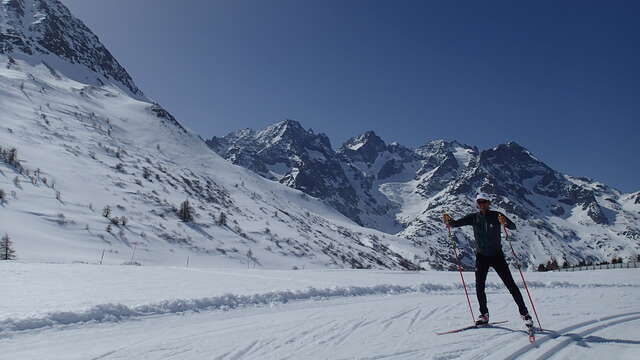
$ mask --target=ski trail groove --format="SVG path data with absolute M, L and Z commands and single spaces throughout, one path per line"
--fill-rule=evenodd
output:
M 257 339 L 247 346 L 240 349 L 233 355 L 229 357 L 229 359 L 234 360 L 239 360 L 252 351 L 254 348 L 259 342 Z
M 334 344 L 334 346 L 337 346 L 341 344 L 345 341 L 358 329 L 363 326 L 366 322 L 366 320 L 362 320 L 354 325 L 349 329 L 341 334 L 340 334 L 339 338 Z
M 574 336 L 570 336 L 570 338 L 563 341 L 542 354 L 539 358 L 543 360 L 547 359 L 556 354 L 570 345 L 576 341 L 576 337 L 581 338 L 592 333 L 596 332 L 609 327 L 621 324 L 627 322 L 636 320 L 640 320 L 640 316 L 632 316 L 634 317 L 625 318 L 617 320 L 588 329 Z
M 421 309 L 418 309 L 408 325 L 407 330 L 407 332 L 411 332 L 410 331 L 418 319 L 421 314 Z
M 381 324 L 384 324 L 383 330 L 387 330 L 394 322 L 396 320 L 418 309 L 419 305 L 408 310 L 402 311 L 386 319 L 380 321 Z
M 436 306 L 433 308 L 431 310 L 421 317 L 420 321 L 424 321 L 425 320 L 430 319 L 434 316 L 435 316 L 439 313 L 445 314 L 455 308 L 455 305 L 449 304 L 447 305 L 442 305 Z
M 632 312 L 630 313 L 625 313 L 598 318 L 578 323 L 562 329 L 560 330 L 551 332 L 551 334 L 543 337 L 542 338 L 538 337 L 535 344 L 529 344 L 517 350 L 511 354 L 506 357 L 505 356 L 505 360 L 511 360 L 516 359 L 534 349 L 538 348 L 543 344 L 552 339 L 555 339 L 561 336 L 565 333 L 574 330 L 591 325 L 596 323 L 610 320 L 622 317 L 628 316 L 639 315 L 640 312 Z
M 112 350 L 110 351 L 109 351 L 96 357 L 91 358 L 90 360 L 99 360 L 104 359 L 117 352 L 119 350 Z

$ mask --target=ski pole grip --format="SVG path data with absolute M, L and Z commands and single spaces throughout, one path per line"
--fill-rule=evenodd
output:
M 506 224 L 503 224 L 502 227 L 504 229 L 505 235 L 505 240 L 510 241 L 511 241 L 509 234 L 508 228 L 507 228 Z

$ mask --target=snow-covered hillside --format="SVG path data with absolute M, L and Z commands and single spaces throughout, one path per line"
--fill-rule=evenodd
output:
M 336 150 L 330 149 L 327 135 L 305 131 L 299 123 L 287 119 L 262 131 L 244 130 L 219 138 L 215 137 L 208 141 L 209 146 L 222 156 L 261 175 L 318 197 L 357 223 L 411 240 L 416 249 L 417 256 L 437 267 L 450 267 L 450 242 L 443 231 L 441 219 L 444 212 L 460 217 L 474 211 L 474 197 L 480 191 L 492 195 L 494 208 L 506 212 L 516 223 L 519 230 L 512 235 L 517 241 L 516 247 L 523 263 L 533 266 L 555 259 L 559 264 L 610 260 L 615 257 L 634 260 L 640 253 L 640 213 L 637 208 L 638 194 L 623 194 L 613 188 L 590 179 L 568 176 L 550 168 L 518 143 L 510 142 L 485 150 L 452 141 L 434 140 L 414 150 L 395 143 L 388 144 L 371 131 L 352 138 Z M 473 241 L 470 228 L 456 231 L 463 250 L 463 263 L 472 267 Z M 315 149 L 316 144 L 323 144 L 321 154 Z M 272 129 L 292 129 L 296 131 L 272 131 Z M 269 167 L 279 169 L 275 177 Z
M 568 176 L 551 169 L 518 144 L 508 143 L 482 151 L 456 142 L 432 141 L 415 150 L 395 143 L 388 144 L 371 131 L 351 139 L 335 151 L 326 135 L 306 130 L 298 123 L 289 119 L 261 131 L 243 130 L 205 142 L 180 124 L 165 108 L 147 99 L 131 77 L 90 30 L 57 0 L 7 0 L 0 2 L 0 188 L 4 193 L 1 206 L 0 231 L 12 237 L 20 260 L 100 262 L 120 263 L 133 260 L 147 264 L 168 264 L 233 265 L 271 267 L 336 267 L 414 269 L 418 267 L 451 268 L 451 248 L 440 219 L 443 211 L 458 217 L 473 210 L 473 198 L 478 190 L 493 194 L 495 207 L 509 214 L 520 228 L 513 234 L 522 262 L 533 267 L 554 258 L 559 262 L 600 261 L 615 257 L 634 258 L 640 253 L 639 194 L 625 194 L 593 180 Z M 465 265 L 471 265 L 473 248 L 469 229 L 457 231 Z M 175 212 L 187 198 L 196 214 L 194 222 L 182 222 Z
M 232 265 L 287 268 L 296 267 L 338 267 L 414 269 L 412 246 L 402 239 L 358 226 L 322 202 L 290 188 L 267 180 L 220 158 L 196 135 L 187 130 L 160 105 L 150 102 L 89 30 L 57 0 L 2 1 L 0 8 L 0 145 L 3 155 L 0 164 L 0 187 L 6 195 L 0 209 L 0 232 L 8 234 L 14 241 L 18 258 L 24 261 L 96 262 L 104 255 L 104 263 L 140 262 L 147 264 L 185 264 L 187 260 L 199 266 Z M 195 221 L 186 224 L 178 219 L 175 211 L 187 198 L 195 212 Z

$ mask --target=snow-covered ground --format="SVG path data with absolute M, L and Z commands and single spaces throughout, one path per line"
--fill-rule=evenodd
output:
M 31 264 L 8 262 L 0 264 L 0 272 L 7 295 L 0 302 L 0 359 L 402 359 L 565 358 L 585 359 L 609 357 L 636 359 L 640 353 L 640 269 L 526 274 L 544 327 L 535 346 L 529 345 L 511 298 L 493 272 L 488 276 L 488 295 L 492 319 L 509 321 L 495 328 L 470 330 L 462 333 L 439 336 L 434 332 L 466 326 L 471 322 L 457 272 L 405 272 L 360 270 L 264 270 L 161 267 L 105 266 L 80 264 Z M 466 277 L 473 287 L 473 273 L 466 273 Z

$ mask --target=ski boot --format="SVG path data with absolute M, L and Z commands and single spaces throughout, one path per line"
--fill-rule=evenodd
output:
M 529 338 L 529 342 L 534 343 L 535 341 L 535 331 L 534 329 L 532 317 L 528 314 L 524 315 L 522 315 L 522 318 L 525 324 Z
M 478 319 L 475 323 L 476 326 L 485 326 L 489 324 L 489 314 L 487 313 L 488 314 L 483 314 L 479 315 Z

